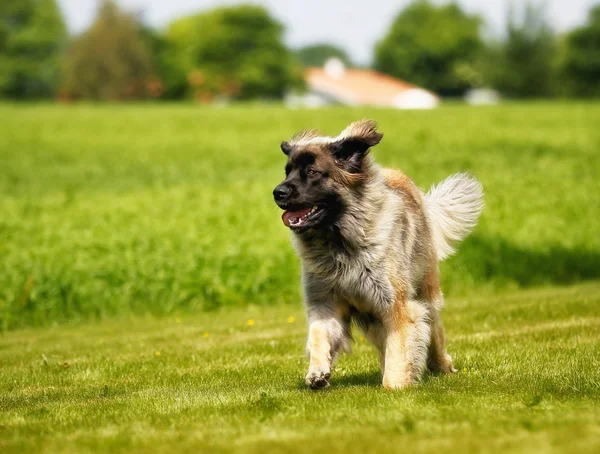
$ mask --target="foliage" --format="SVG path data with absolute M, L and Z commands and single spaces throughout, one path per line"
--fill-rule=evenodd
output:
M 0 97 L 19 99 L 47 98 L 54 95 L 59 81 L 60 71 L 59 59 L 67 38 L 66 28 L 55 0 L 1 0 L 0 5 Z
M 526 3 L 522 13 L 522 20 L 518 21 L 515 17 L 514 11 L 510 10 L 507 26 L 506 40 L 496 47 L 492 47 L 488 67 L 488 77 L 494 87 L 508 96 L 522 98 L 547 97 L 555 93 L 556 87 L 555 73 L 556 45 L 553 33 L 546 21 L 542 6 L 535 6 L 530 3 Z
M 600 97 L 600 5 L 590 10 L 587 24 L 570 32 L 566 37 L 565 46 L 565 57 L 560 68 L 565 82 L 566 94 L 581 97 Z
M 283 27 L 269 15 L 265 9 L 259 6 L 243 5 L 239 6 L 219 8 L 177 20 L 170 25 L 167 32 L 167 38 L 173 44 L 178 70 L 184 73 L 195 97 L 201 100 L 211 100 L 214 96 L 219 94 L 239 99 L 262 98 L 281 98 L 288 87 L 301 84 L 301 72 L 292 55 L 282 42 Z
M 377 70 L 446 95 L 459 94 L 474 84 L 479 76 L 476 71 L 476 60 L 483 47 L 479 32 L 481 21 L 479 17 L 469 15 L 462 11 L 458 5 L 453 3 L 438 6 L 427 0 L 417 0 L 405 8 L 395 19 L 387 35 L 376 45 L 374 66 Z
M 329 58 L 335 57 L 341 60 L 348 67 L 352 66 L 352 63 L 346 52 L 340 48 L 330 44 L 322 43 L 324 44 L 316 44 L 303 47 L 295 51 L 295 55 L 302 64 L 307 67 L 322 67 Z
M 341 357 L 327 391 L 312 392 L 302 384 L 307 362 L 302 347 L 307 329 L 301 307 L 247 308 L 179 318 L 129 318 L 116 322 L 88 325 L 71 323 L 45 329 L 17 331 L 0 337 L 0 422 L 3 453 L 199 453 L 298 453 L 359 454 L 375 452 L 439 453 L 506 452 L 521 454 L 591 453 L 600 451 L 598 424 L 600 420 L 600 345 L 598 341 L 600 286 L 595 284 L 448 300 L 443 314 L 450 352 L 459 371 L 451 376 L 426 376 L 419 386 L 394 393 L 381 389 L 377 357 L 372 347 L 356 332 L 353 354 Z M 297 321 L 288 322 L 291 313 Z
M 364 116 L 378 119 L 386 139 L 372 151 L 380 164 L 401 168 L 424 189 L 459 170 L 474 173 L 484 185 L 486 206 L 480 224 L 452 258 L 442 264 L 442 284 L 446 295 L 489 294 L 502 289 L 566 283 L 599 277 L 600 261 L 599 173 L 597 145 L 600 141 L 600 105 L 550 103 L 530 105 L 513 104 L 475 111 L 461 105 L 422 112 L 341 108 L 291 111 L 281 107 L 240 106 L 221 109 L 188 105 L 98 106 L 0 106 L 0 256 L 0 329 L 127 313 L 154 314 L 208 310 L 224 307 L 300 302 L 300 268 L 270 192 L 283 178 L 284 157 L 277 144 L 302 128 L 318 127 L 326 134 L 337 134 L 351 121 Z
M 319 43 L 290 52 L 282 41 L 283 27 L 263 7 L 252 5 L 222 7 L 174 20 L 166 32 L 152 29 L 134 17 L 119 10 L 114 0 L 103 0 L 94 24 L 68 46 L 68 34 L 55 0 L 2 0 L 0 6 L 0 97 L 20 100 L 54 97 L 58 92 L 60 99 L 119 100 L 145 98 L 181 99 L 187 95 L 206 102 L 222 97 L 239 100 L 280 98 L 290 89 L 300 89 L 304 86 L 302 66 L 321 66 L 330 57 L 338 57 L 350 67 L 352 63 L 344 50 L 328 43 Z M 431 0 L 414 0 L 396 18 L 387 34 L 376 46 L 374 67 L 383 72 L 449 96 L 461 95 L 469 87 L 492 86 L 511 98 L 541 98 L 559 94 L 576 97 L 600 97 L 600 5 L 590 11 L 588 23 L 561 37 L 555 37 L 545 18 L 544 9 L 529 2 L 519 11 L 510 10 L 505 38 L 485 45 L 480 36 L 481 18 L 466 13 L 455 3 L 439 5 Z
M 168 99 L 180 99 L 185 97 L 187 87 L 186 76 L 180 69 L 175 62 L 175 50 L 173 45 L 162 32 L 154 29 L 142 23 L 138 23 L 138 31 L 150 53 L 152 71 L 156 76 L 161 85 L 161 98 Z
M 65 79 L 63 89 L 66 95 L 76 99 L 109 100 L 114 101 L 160 95 L 161 90 L 152 73 L 150 52 L 139 32 L 135 19 L 130 15 L 120 10 L 114 0 L 103 0 L 93 25 L 82 35 L 75 39 L 65 61 Z

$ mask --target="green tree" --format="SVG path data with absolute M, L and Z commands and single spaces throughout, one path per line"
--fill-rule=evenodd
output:
M 74 41 L 65 59 L 65 75 L 64 92 L 75 99 L 110 100 L 122 100 L 148 97 L 155 94 L 151 88 L 153 80 L 152 63 L 150 53 L 139 31 L 138 25 L 132 16 L 120 10 L 113 0 L 102 0 L 97 16 L 91 27 Z
M 565 38 L 564 47 L 564 57 L 560 65 L 561 74 L 564 80 L 566 94 L 579 97 L 600 97 L 600 4 L 589 11 L 587 24 L 570 32 Z
M 492 47 L 491 55 L 488 62 L 488 78 L 493 86 L 508 96 L 519 97 L 545 97 L 553 94 L 555 87 L 556 61 L 556 42 L 552 31 L 546 21 L 543 9 L 526 2 L 521 21 L 515 19 L 514 11 L 510 9 L 507 24 L 507 37 L 504 42 Z
M 294 52 L 299 61 L 306 67 L 321 67 L 330 58 L 334 57 L 338 58 L 347 66 L 352 66 L 352 63 L 346 52 L 342 49 L 329 44 L 324 43 L 322 44 L 318 44 L 306 46 L 299 49 Z
M 0 96 L 18 99 L 51 97 L 55 92 L 60 79 L 60 56 L 67 38 L 67 31 L 62 17 L 55 0 L 1 0 L 0 5 Z
M 152 70 L 161 84 L 161 90 L 160 97 L 166 99 L 180 99 L 184 97 L 187 88 L 186 75 L 181 71 L 179 66 L 176 61 L 174 46 L 162 33 L 140 22 L 138 25 L 138 30 L 148 49 L 150 54 Z
M 427 0 L 419 0 L 410 4 L 396 17 L 388 34 L 376 45 L 374 67 L 380 71 L 446 95 L 458 94 L 472 85 L 475 74 L 476 61 L 480 52 L 484 46 L 480 36 L 481 19 L 477 16 L 471 16 L 462 11 L 458 5 L 452 4 L 437 6 Z
M 173 44 L 178 72 L 185 75 L 194 95 L 201 98 L 208 99 L 217 94 L 224 94 L 238 99 L 261 98 L 281 98 L 288 87 L 298 84 L 301 80 L 300 65 L 296 63 L 291 53 L 282 42 L 283 27 L 269 15 L 263 7 L 249 5 L 219 8 L 177 20 L 168 27 L 167 38 Z

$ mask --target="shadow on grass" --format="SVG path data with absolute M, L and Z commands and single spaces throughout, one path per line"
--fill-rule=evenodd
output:
M 334 372 L 330 381 L 330 389 L 340 389 L 356 387 L 382 388 L 382 373 L 378 370 L 373 370 L 371 371 L 347 374 L 343 375 L 338 375 Z M 419 384 L 424 385 L 435 380 L 442 379 L 448 375 L 433 373 L 427 369 L 421 378 Z M 308 388 L 303 380 L 298 382 L 298 389 L 303 390 L 309 389 Z
M 569 248 L 559 245 L 549 245 L 535 249 L 526 248 L 512 243 L 501 237 L 475 234 L 467 239 L 457 255 L 446 266 L 446 272 L 451 275 L 456 273 L 457 277 L 465 273 L 470 274 L 474 282 L 485 282 L 491 279 L 496 281 L 501 287 L 503 283 L 512 282 L 524 287 L 547 284 L 568 284 L 576 282 L 600 278 L 600 251 L 578 247 Z
M 339 375 L 334 374 L 331 381 L 331 386 L 337 388 L 344 388 L 361 386 L 374 387 L 381 387 L 382 376 L 380 370 L 372 370 L 372 371 Z

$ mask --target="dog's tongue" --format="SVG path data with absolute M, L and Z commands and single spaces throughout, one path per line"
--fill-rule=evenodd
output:
M 310 207 L 295 211 L 286 210 L 282 215 L 282 219 L 285 226 L 290 227 L 290 220 L 293 219 L 298 219 L 304 216 L 310 212 L 311 208 Z

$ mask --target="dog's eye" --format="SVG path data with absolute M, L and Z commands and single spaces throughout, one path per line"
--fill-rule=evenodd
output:
M 306 170 L 307 175 L 312 176 L 316 175 L 319 172 L 312 167 L 308 167 Z

